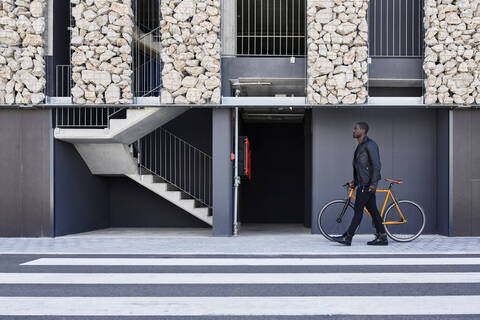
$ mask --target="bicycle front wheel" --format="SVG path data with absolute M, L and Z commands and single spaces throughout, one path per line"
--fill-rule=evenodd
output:
M 319 229 L 324 236 L 329 240 L 333 241 L 332 237 L 341 235 L 346 232 L 352 220 L 354 212 L 352 207 L 347 203 L 347 200 L 335 200 L 328 203 L 320 210 L 317 221 Z
M 409 242 L 419 237 L 425 226 L 425 215 L 423 210 L 419 205 L 412 201 L 406 200 L 400 200 L 402 201 L 397 201 L 398 207 L 393 203 L 387 210 L 383 218 L 386 231 L 390 238 L 399 242 Z

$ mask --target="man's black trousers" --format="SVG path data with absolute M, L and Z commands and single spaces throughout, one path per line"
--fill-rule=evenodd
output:
M 356 198 L 354 208 L 354 216 L 347 232 L 351 235 L 355 235 L 357 229 L 361 222 L 362 218 L 364 214 L 364 207 L 366 207 L 368 211 L 371 215 L 376 229 L 377 233 L 385 233 L 385 228 L 382 222 L 382 220 L 376 204 L 376 192 L 374 191 L 372 192 L 368 191 L 368 187 L 361 186 L 357 188 L 356 194 Z

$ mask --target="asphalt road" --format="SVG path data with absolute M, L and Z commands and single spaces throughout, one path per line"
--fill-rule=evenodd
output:
M 67 255 L 2 254 L 0 258 L 0 319 L 212 319 L 281 319 L 374 319 L 480 319 L 480 255 L 456 254 L 350 255 L 271 255 Z

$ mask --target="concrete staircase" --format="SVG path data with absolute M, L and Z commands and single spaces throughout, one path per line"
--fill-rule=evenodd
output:
M 165 182 L 160 178 L 151 174 L 128 174 L 127 176 L 141 185 L 179 207 L 204 222 L 212 226 L 213 222 L 212 217 L 210 214 L 210 209 L 206 207 L 197 207 L 195 199 L 188 199 L 183 192 L 178 190 L 170 184 Z
M 162 107 L 158 108 L 151 107 L 139 109 L 126 109 L 126 119 L 110 119 L 109 128 L 101 129 L 79 128 L 56 128 L 54 132 L 55 138 L 73 144 L 92 173 L 98 175 L 116 176 L 121 175 L 126 176 L 206 223 L 212 226 L 212 218 L 207 207 L 198 207 L 195 199 L 189 199 L 184 193 L 155 175 L 151 174 L 145 174 L 139 171 L 138 163 L 131 150 L 129 145 L 170 121 L 186 111 L 185 107 Z

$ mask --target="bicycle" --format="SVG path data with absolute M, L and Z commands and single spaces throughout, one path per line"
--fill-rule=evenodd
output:
M 382 190 L 376 190 L 377 193 L 387 193 L 380 214 L 388 236 L 392 239 L 399 242 L 409 242 L 419 237 L 425 226 L 425 213 L 421 206 L 414 202 L 409 200 L 396 200 L 392 188 L 394 184 L 401 184 L 404 180 L 384 179 L 390 183 L 388 189 Z M 344 186 L 348 192 L 348 197 L 345 199 L 334 200 L 328 203 L 320 210 L 317 223 L 322 234 L 329 240 L 334 241 L 332 237 L 342 235 L 347 229 L 352 219 L 354 212 L 354 205 L 351 199 L 355 200 L 355 188 L 347 183 Z M 392 199 L 386 211 L 387 203 L 390 198 Z M 365 207 L 363 211 L 372 216 Z

